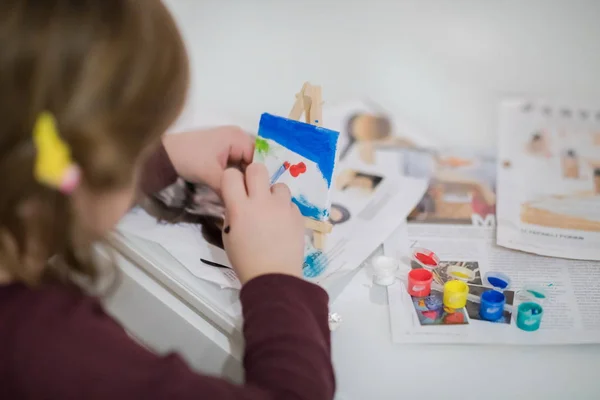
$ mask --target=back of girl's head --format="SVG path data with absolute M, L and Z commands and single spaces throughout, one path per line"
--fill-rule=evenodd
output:
M 96 273 L 89 260 L 89 240 L 69 197 L 38 182 L 34 177 L 34 165 L 37 154 L 32 135 L 34 125 L 41 112 L 49 112 L 55 117 L 58 133 L 70 148 L 73 159 L 81 169 L 82 185 L 94 193 L 105 193 L 132 185 L 142 153 L 152 148 L 180 112 L 187 91 L 188 69 L 185 49 L 173 19 L 159 0 L 1 0 L 0 5 L 0 170 L 3 174 L 0 192 L 0 267 L 18 279 L 35 284 L 39 276 L 39 260 L 54 254 L 60 255 L 59 269 L 65 274 L 75 271 L 94 278 Z

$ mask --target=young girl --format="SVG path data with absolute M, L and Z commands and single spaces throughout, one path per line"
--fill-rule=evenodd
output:
M 184 47 L 174 22 L 160 0 L 2 0 L 0 6 L 0 162 L 3 178 L 0 193 L 0 399 L 332 399 L 334 386 L 327 318 L 327 295 L 322 289 L 300 279 L 303 254 L 303 223 L 286 187 L 279 184 L 270 189 L 266 170 L 261 165 L 250 164 L 243 175 L 238 169 L 224 169 L 230 164 L 251 162 L 252 146 L 249 139 L 229 127 L 211 132 L 161 136 L 181 110 L 187 88 L 188 68 Z M 223 196 L 227 219 L 222 241 L 243 285 L 240 295 L 243 308 L 245 341 L 245 385 L 237 386 L 220 379 L 194 374 L 177 355 L 158 357 L 132 341 L 121 327 L 103 312 L 99 302 L 74 285 L 91 285 L 100 276 L 93 262 L 91 244 L 105 236 L 132 204 L 137 182 L 146 190 L 159 190 L 179 175 L 190 181 L 205 181 Z

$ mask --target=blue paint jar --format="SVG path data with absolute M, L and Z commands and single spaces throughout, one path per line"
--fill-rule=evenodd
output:
M 538 330 L 541 324 L 543 313 L 543 307 L 539 304 L 535 302 L 526 302 L 519 305 L 518 309 L 517 318 L 517 327 L 525 331 L 529 331 L 529 332 Z
M 484 278 L 484 283 L 494 289 L 483 292 L 480 299 L 480 306 L 479 311 L 480 317 L 484 320 L 495 322 L 500 320 L 503 316 L 504 308 L 506 301 L 506 297 L 503 292 L 510 287 L 511 279 L 506 274 L 499 272 L 493 271 L 486 274 Z
M 482 319 L 489 321 L 497 321 L 503 317 L 504 307 L 506 301 L 506 297 L 502 292 L 495 290 L 489 290 L 482 293 L 480 301 L 480 306 L 479 313 Z

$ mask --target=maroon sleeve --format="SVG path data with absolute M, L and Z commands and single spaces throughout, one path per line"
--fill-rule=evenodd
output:
M 24 289 L 27 293 L 8 300 L 0 291 L 0 320 L 3 324 L 0 370 L 8 369 L 10 377 L 0 390 L 12 398 L 44 399 L 51 398 L 103 399 L 112 398 L 175 399 L 308 399 L 313 400 L 332 399 L 334 395 L 334 376 L 330 358 L 330 346 L 327 316 L 327 293 L 317 286 L 293 277 L 281 275 L 267 275 L 256 278 L 245 285 L 240 294 L 243 309 L 246 346 L 244 361 L 246 381 L 244 385 L 235 385 L 219 378 L 204 376 L 192 372 L 177 355 L 157 356 L 134 342 L 117 323 L 104 313 L 98 302 L 89 297 L 66 295 L 64 290 L 46 289 L 36 291 Z M 9 325 L 12 332 L 6 333 Z
M 149 156 L 142 170 L 140 181 L 140 188 L 143 193 L 147 195 L 152 195 L 169 186 L 177 180 L 178 176 L 169 157 L 163 144 L 161 143 L 154 153 Z

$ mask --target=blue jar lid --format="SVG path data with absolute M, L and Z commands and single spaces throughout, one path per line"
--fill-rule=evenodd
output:
M 510 287 L 511 279 L 505 274 L 500 272 L 492 271 L 494 272 L 489 272 L 485 275 L 484 279 L 484 283 L 489 286 L 493 287 L 495 289 L 504 291 Z

